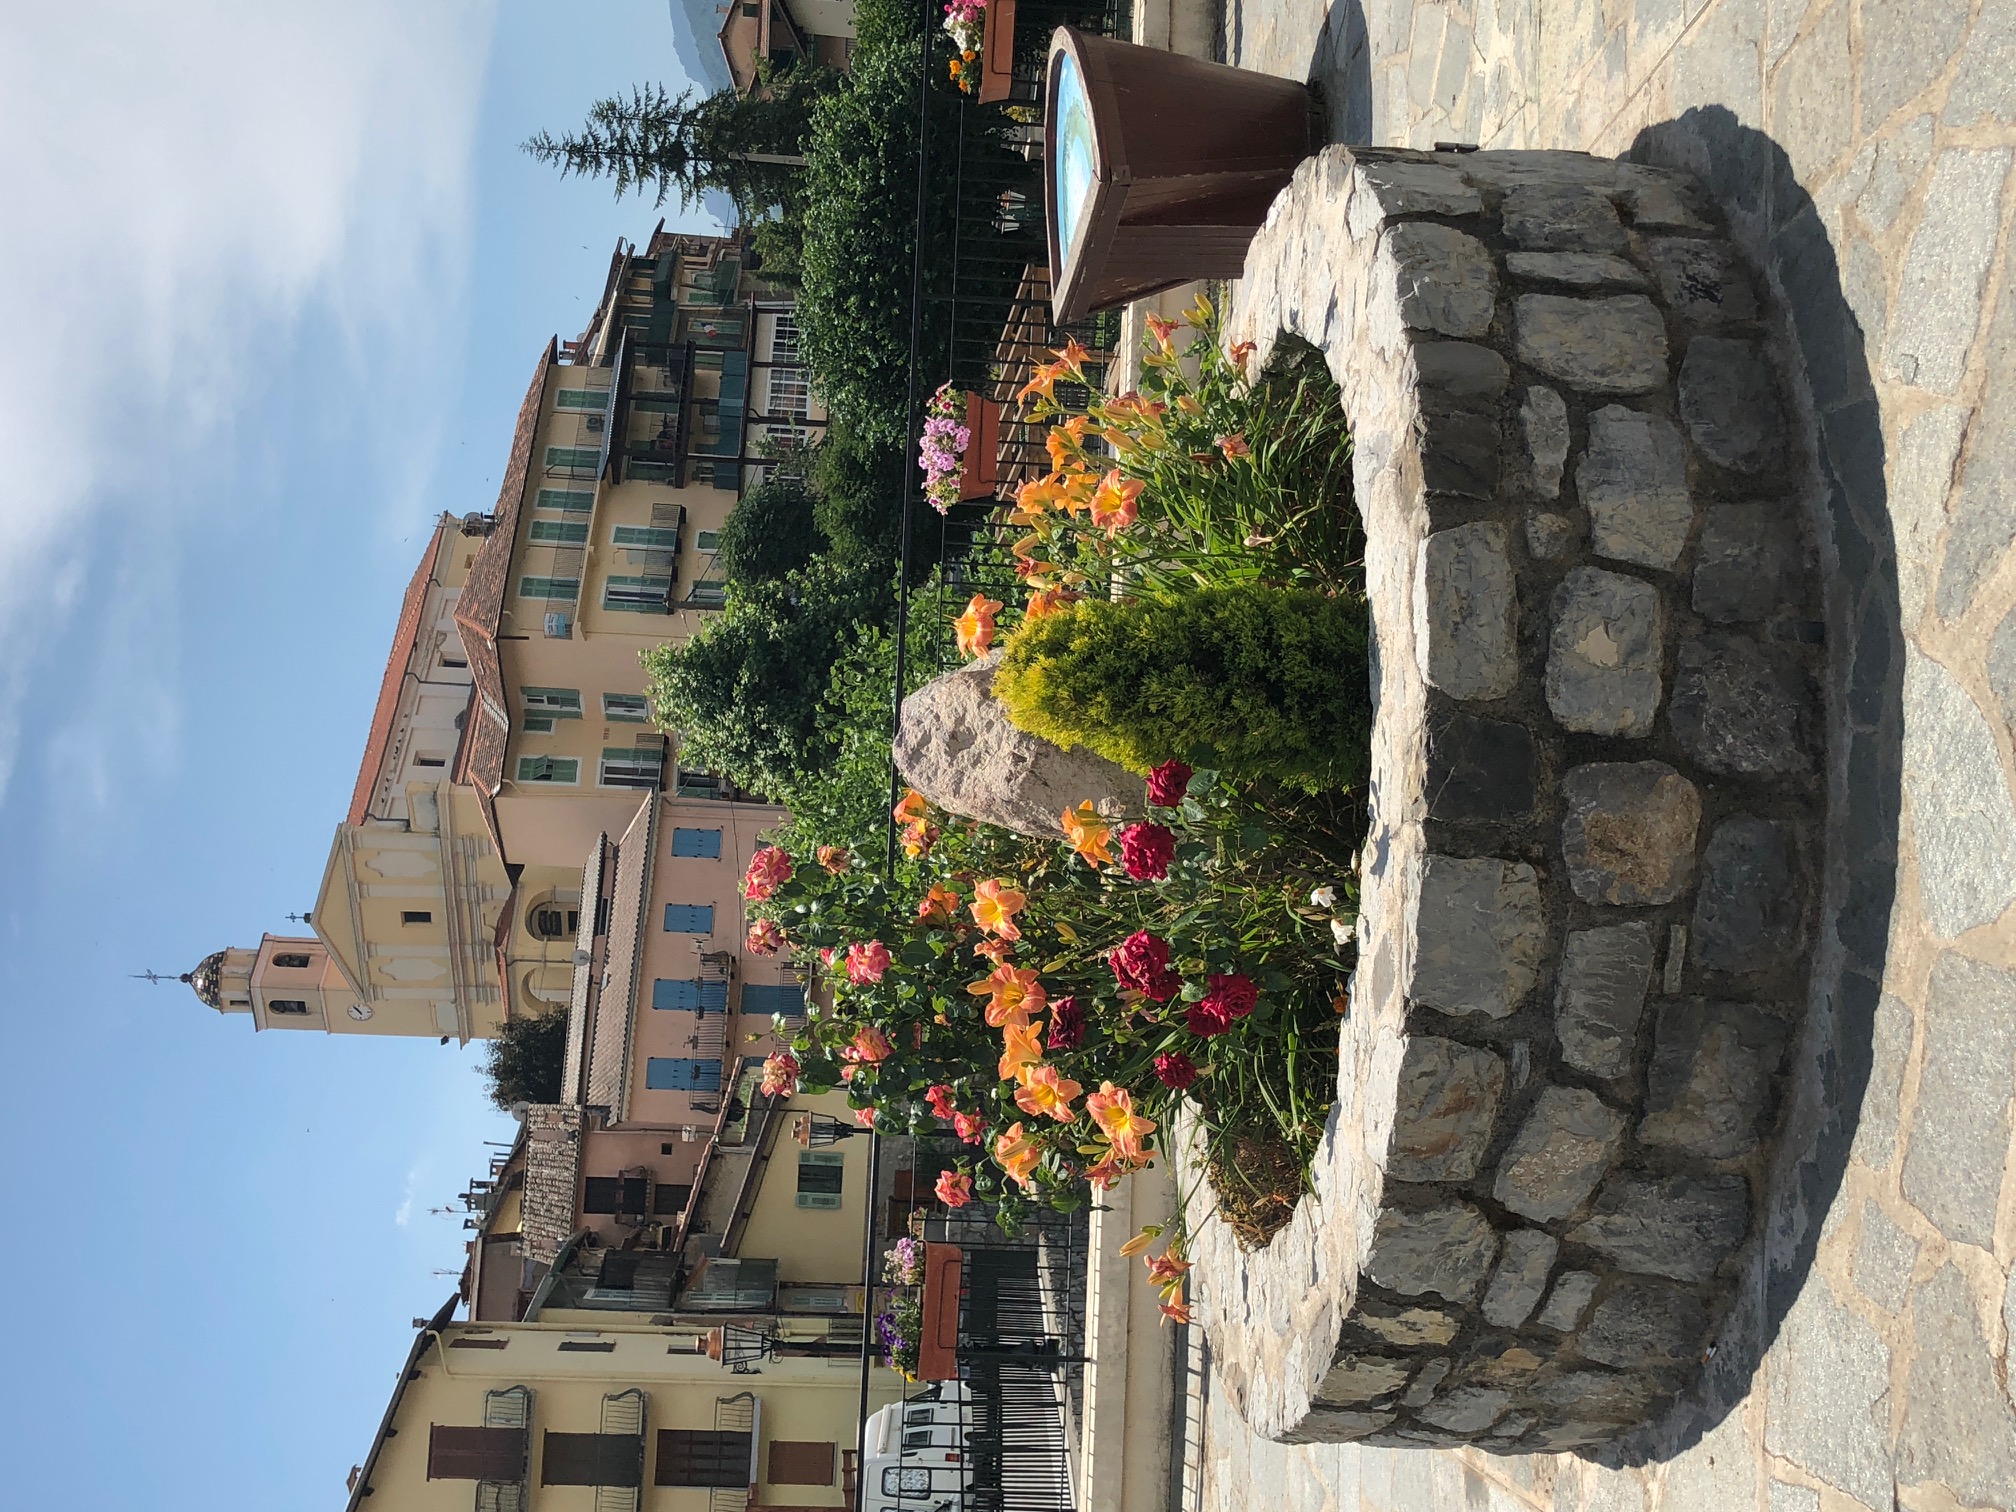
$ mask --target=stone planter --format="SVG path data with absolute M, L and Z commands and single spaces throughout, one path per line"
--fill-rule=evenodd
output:
M 1280 1440 L 1453 1444 L 1522 1451 L 1596 1445 L 1647 1421 L 1693 1380 L 1732 1302 L 1743 1249 L 1757 1234 L 1788 1049 L 1803 1017 L 1818 903 L 1821 625 L 1774 358 L 1752 278 L 1690 178 L 1562 152 L 1449 155 L 1333 148 L 1302 166 L 1251 247 L 1229 333 L 1268 346 L 1286 330 L 1325 350 L 1353 423 L 1377 650 L 1373 828 L 1364 856 L 1359 966 L 1341 1035 L 1338 1098 L 1309 1197 L 1266 1250 L 1244 1255 L 1201 1198 L 1193 1215 L 1196 1305 L 1223 1378 L 1252 1427 Z

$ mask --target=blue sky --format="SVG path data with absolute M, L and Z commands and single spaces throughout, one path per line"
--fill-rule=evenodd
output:
M 179 983 L 152 989 L 127 973 L 177 970 L 311 906 L 332 831 L 346 805 L 401 592 L 435 512 L 489 507 L 530 366 L 548 335 L 577 333 L 600 290 L 613 240 L 647 234 L 659 212 L 531 164 L 514 146 L 535 128 L 572 125 L 594 97 L 649 78 L 680 86 L 665 0 L 425 0 L 76 0 L 0 13 L 0 250 L 0 415 L 11 471 L 0 510 L 0 980 L 8 1081 L 0 1112 L 10 1336 L 0 1406 L 9 1506 L 103 1509 L 338 1507 L 410 1341 L 409 1319 L 438 1307 L 462 1262 L 460 1216 L 436 1216 L 512 1126 L 482 1104 L 473 1051 L 253 1031 L 204 1009 Z

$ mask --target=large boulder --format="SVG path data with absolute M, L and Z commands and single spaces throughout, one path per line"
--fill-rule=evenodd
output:
M 1015 727 L 991 690 L 998 654 L 933 679 L 904 700 L 893 754 L 906 781 L 942 809 L 1039 838 L 1059 838 L 1062 813 L 1089 799 L 1109 819 L 1145 810 L 1145 780 L 1086 749 L 1067 750 Z

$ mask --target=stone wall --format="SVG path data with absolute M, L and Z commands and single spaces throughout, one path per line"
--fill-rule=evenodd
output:
M 1251 248 L 1230 331 L 1269 346 L 1285 330 L 1324 349 L 1353 422 L 1376 640 L 1373 829 L 1364 855 L 1359 967 L 1340 1043 L 1339 1097 L 1308 1200 L 1267 1249 L 1248 1256 L 1198 1204 L 1196 1298 L 1221 1375 L 1252 1427 L 1275 1438 L 1555 1449 L 1601 1443 L 1650 1418 L 1700 1370 L 1756 1230 L 1788 1050 L 1802 1015 L 1817 915 L 1824 729 L 1816 702 L 1824 637 L 1797 492 L 1802 483 L 1755 283 L 1691 179 L 1663 170 L 1564 153 L 1437 154 L 1334 148 L 1305 164 Z

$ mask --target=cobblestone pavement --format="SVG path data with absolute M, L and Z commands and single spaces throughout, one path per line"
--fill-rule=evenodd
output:
M 1756 1346 L 1726 1394 L 1640 1465 L 1345 1447 L 1286 1448 L 1251 1437 L 1219 1393 L 1203 1401 L 1202 1508 L 1665 1512 L 2016 1509 L 2016 1420 L 2004 1356 L 2016 1319 L 2016 1183 L 2009 1182 L 2016 1061 L 2016 762 L 2016 402 L 2016 285 L 2009 268 L 2016 144 L 2016 0 L 1364 0 L 1324 9 L 1305 0 L 1226 0 L 1222 55 L 1245 66 L 1321 81 L 1340 138 L 1427 148 L 1438 141 L 1631 153 L 1700 172 L 1784 298 L 1807 371 L 1831 550 L 1838 864 L 1828 883 L 1836 909 L 1822 1003 L 1834 1037 L 1812 1060 L 1845 1117 L 1805 1132 L 1816 1157 L 1787 1177 L 1785 1263 L 1760 1279 Z

